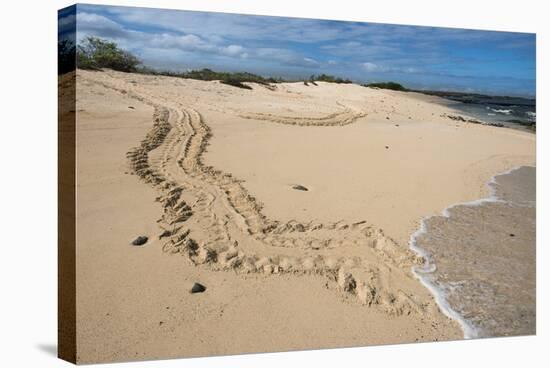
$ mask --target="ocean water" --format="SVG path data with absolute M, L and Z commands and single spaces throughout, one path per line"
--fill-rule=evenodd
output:
M 449 106 L 481 121 L 492 123 L 499 123 L 511 128 L 524 129 L 528 129 L 530 124 L 536 124 L 536 101 L 531 99 L 504 97 L 498 98 L 480 98 L 470 99 L 465 101 L 449 99 Z
M 518 129 L 528 129 L 529 124 L 536 124 L 536 112 L 533 106 L 520 106 L 513 105 L 509 106 L 489 105 L 469 104 L 458 102 L 449 102 L 450 107 L 463 112 L 472 117 L 485 122 L 494 123 L 499 123 L 505 126 Z
M 441 97 L 446 101 L 448 106 L 476 119 L 484 122 L 501 124 L 508 127 L 525 130 L 533 131 L 533 128 L 536 124 L 536 99 L 532 98 L 501 96 L 491 96 L 472 93 L 449 92 L 429 91 L 420 91 L 420 92 Z
M 536 271 L 535 266 L 536 240 L 536 188 L 534 167 L 522 167 L 494 177 L 489 184 L 492 191 L 491 197 L 473 202 L 455 205 L 448 208 L 439 216 L 434 216 L 424 220 L 420 229 L 411 238 L 410 247 L 427 258 L 428 263 L 415 269 L 415 273 L 432 292 L 444 312 L 461 323 L 465 332 L 465 337 L 491 337 L 536 334 Z

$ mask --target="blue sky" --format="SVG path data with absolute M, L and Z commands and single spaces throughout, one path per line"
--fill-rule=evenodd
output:
M 386 81 L 397 81 L 411 88 L 449 90 L 511 95 L 534 96 L 536 73 L 535 34 L 410 26 L 247 15 L 92 5 L 77 5 L 77 40 L 91 35 L 115 41 L 122 47 L 138 55 L 146 65 L 160 69 L 183 70 L 208 67 L 220 71 L 247 71 L 267 76 L 280 76 L 288 78 L 303 78 L 313 74 L 325 73 L 352 79 L 357 82 Z M 71 23 L 70 14 L 60 15 L 60 22 Z

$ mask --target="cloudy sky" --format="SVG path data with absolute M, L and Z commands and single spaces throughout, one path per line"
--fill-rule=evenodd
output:
M 115 41 L 121 47 L 138 55 L 145 65 L 161 69 L 180 70 L 207 68 L 223 71 L 247 71 L 267 76 L 280 76 L 288 78 L 303 78 L 313 74 L 325 73 L 352 79 L 357 82 L 384 81 L 396 81 L 412 88 L 467 91 L 485 93 L 530 96 L 535 95 L 535 34 L 481 31 L 456 29 L 275 17 L 91 5 L 77 5 L 77 41 L 91 35 Z M 74 24 L 74 15 L 60 12 L 60 26 Z

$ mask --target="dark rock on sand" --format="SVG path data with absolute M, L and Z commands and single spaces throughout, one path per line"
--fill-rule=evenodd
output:
M 194 283 L 192 287 L 190 292 L 193 293 L 201 293 L 205 291 L 206 289 L 206 287 L 201 284 L 196 282 L 197 283 Z
M 148 237 L 146 236 L 138 236 L 133 242 L 132 240 L 132 245 L 137 246 L 139 246 L 143 245 L 148 241 Z
M 292 189 L 303 191 L 308 191 L 308 188 L 305 187 L 301 185 L 294 185 L 293 184 Z

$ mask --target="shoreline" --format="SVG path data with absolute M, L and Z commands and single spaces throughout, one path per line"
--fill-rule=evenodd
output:
M 495 203 L 493 202 L 505 203 L 506 201 L 498 198 L 495 187 L 496 183 L 496 177 L 510 174 L 523 167 L 537 167 L 534 165 L 520 165 L 494 175 L 488 180 L 486 185 L 490 194 L 486 197 L 466 202 L 452 204 L 444 208 L 440 214 L 427 216 L 421 219 L 419 228 L 411 236 L 408 244 L 410 249 L 426 260 L 423 267 L 415 265 L 410 269 L 416 278 L 430 291 L 436 301 L 439 308 L 445 315 L 459 323 L 464 333 L 464 339 L 481 338 L 480 329 L 476 327 L 462 315 L 451 307 L 447 301 L 447 296 L 444 290 L 439 287 L 432 281 L 428 279 L 425 275 L 433 273 L 437 268 L 437 264 L 433 261 L 430 253 L 415 243 L 419 236 L 427 233 L 426 222 L 430 219 L 436 217 L 450 217 L 449 210 L 459 206 L 479 206 L 485 203 Z
M 536 126 L 536 121 L 532 122 L 524 120 L 520 120 L 511 116 L 507 119 L 502 118 L 498 119 L 496 117 L 479 114 L 484 110 L 479 107 L 484 105 L 476 103 L 471 104 L 436 94 L 425 93 L 419 90 L 396 91 L 388 89 L 379 89 L 382 91 L 389 91 L 407 94 L 420 100 L 425 100 L 443 107 L 444 107 L 454 114 L 445 116 L 452 120 L 458 120 L 464 123 L 469 123 L 498 128 L 511 129 L 517 131 L 524 132 L 536 135 L 536 129 L 531 128 Z M 473 111 L 476 107 L 481 111 Z

